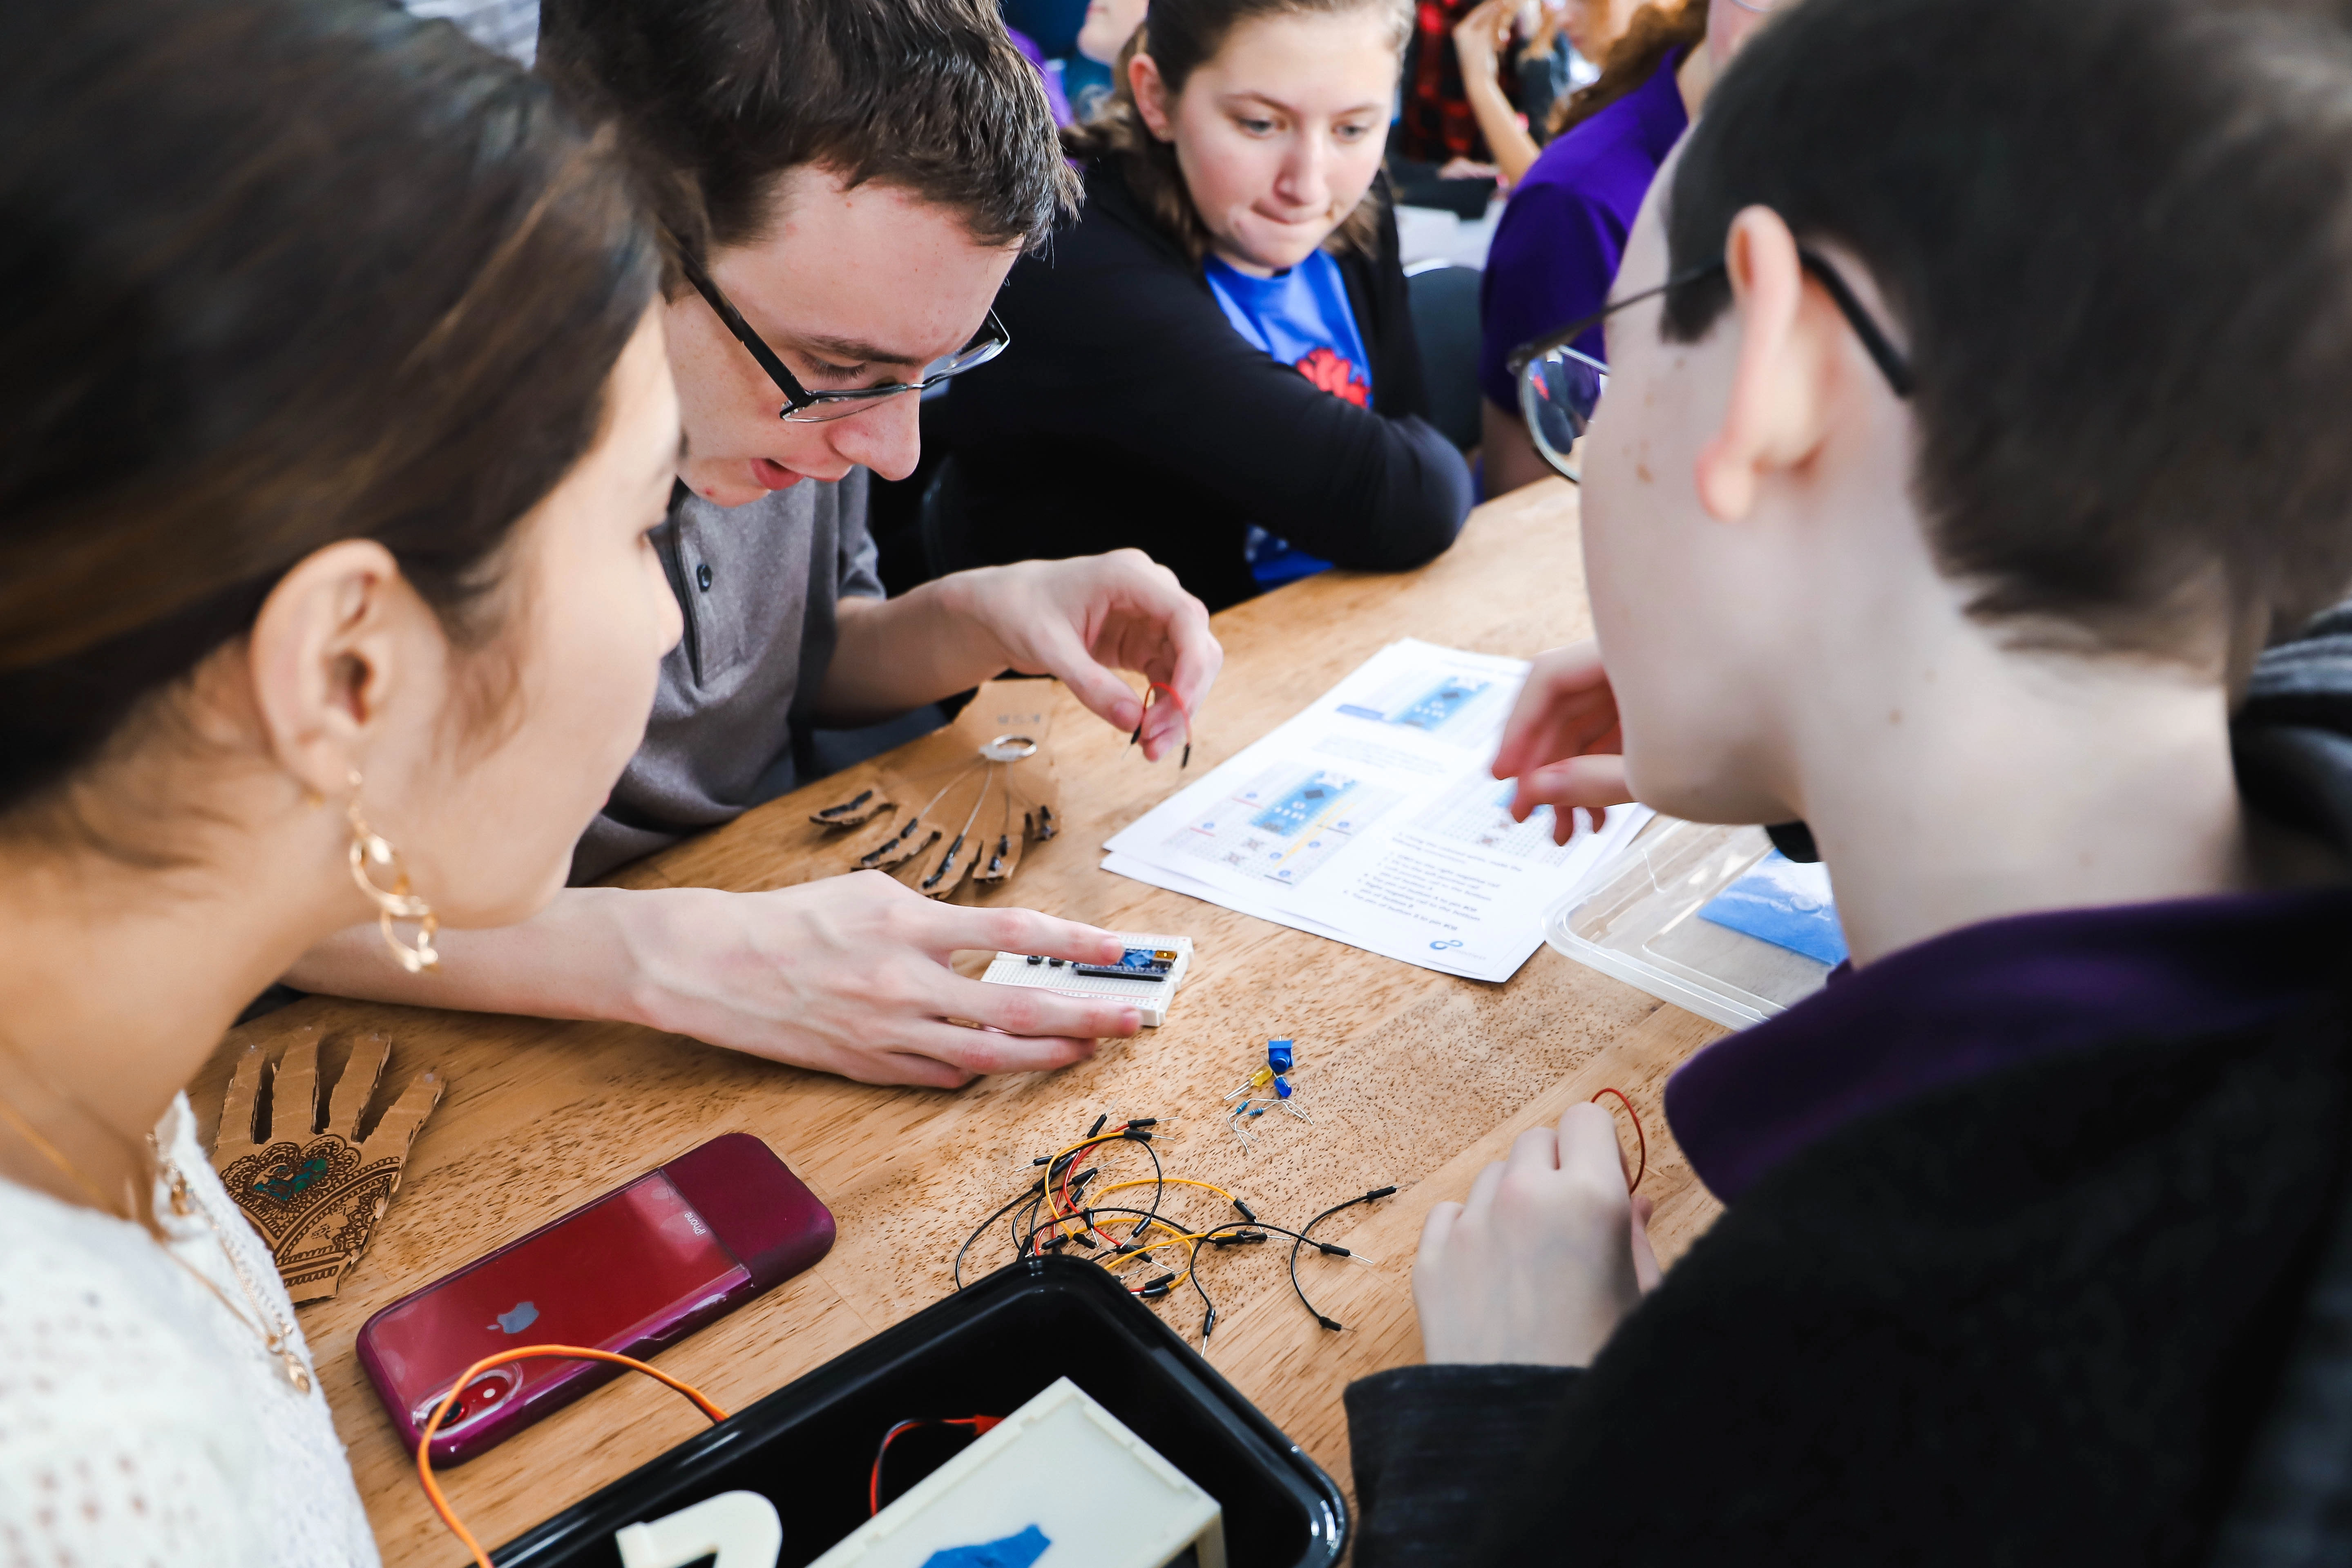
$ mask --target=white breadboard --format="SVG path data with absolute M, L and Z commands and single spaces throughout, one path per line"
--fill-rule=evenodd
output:
M 1222 1513 L 1215 1500 L 1064 1376 L 815 1561 L 811 1568 L 924 1568 L 924 1564 L 1017 1563 L 1041 1568 L 1163 1568 L 1185 1557 L 1201 1568 L 1226 1568 Z
M 1066 962 L 1045 960 L 1020 953 L 1000 952 L 981 978 L 987 983 L 1045 990 L 1069 995 L 1114 999 L 1137 1005 L 1146 1027 L 1160 1026 L 1193 953 L 1190 938 L 1144 933 L 1119 933 L 1128 950 L 1127 963 L 1165 971 L 1159 979 L 1129 978 L 1107 973 L 1087 973 Z M 1149 955 L 1172 952 L 1172 959 L 1152 960 Z

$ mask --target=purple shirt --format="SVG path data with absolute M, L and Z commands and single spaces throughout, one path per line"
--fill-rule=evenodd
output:
M 1684 51 L 1671 52 L 1647 82 L 1549 143 L 1513 191 L 1496 226 L 1481 284 L 1481 340 L 1477 380 L 1487 399 L 1506 411 L 1517 408 L 1517 395 L 1505 364 L 1514 350 L 1603 308 L 1631 229 L 1654 174 L 1688 123 L 1675 73 Z M 1601 333 L 1597 327 L 1576 345 L 1595 358 L 1602 358 Z
M 1717 1197 L 1731 1203 L 1770 1168 L 1850 1121 L 1941 1086 L 2131 1037 L 2172 1037 L 2251 1027 L 2279 1017 L 2324 993 L 2352 946 L 2352 889 L 2230 896 L 2016 916 L 1962 928 L 1833 976 L 1832 985 L 1775 1017 L 1706 1047 L 1671 1077 L 1664 1094 L 1667 1119 L 1696 1172 Z
M 1066 127 L 1073 122 L 1073 115 L 1061 78 L 1061 71 L 1049 62 L 1036 43 L 1024 32 L 1008 26 L 1006 32 L 1013 44 L 1038 73 L 1043 82 L 1055 124 Z

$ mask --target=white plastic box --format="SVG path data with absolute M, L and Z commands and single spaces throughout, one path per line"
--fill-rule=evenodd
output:
M 1547 920 L 1546 941 L 1563 954 L 1728 1027 L 1740 1028 L 1763 1021 L 1821 988 L 1832 967 L 1801 953 L 1698 918 L 1698 911 L 1767 857 L 1773 847 L 1762 827 L 1700 825 L 1660 816 Z
M 815 1561 L 811 1568 L 921 1568 L 935 1553 L 1007 1541 L 1034 1528 L 1050 1544 L 1031 1560 L 1037 1568 L 1165 1568 L 1181 1561 L 1202 1568 L 1225 1568 L 1222 1512 L 1218 1502 L 1064 1376 Z

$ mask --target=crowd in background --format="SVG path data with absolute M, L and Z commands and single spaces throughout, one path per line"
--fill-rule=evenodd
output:
M 1019 268 L 1003 310 L 1025 352 L 981 377 L 960 404 L 943 384 L 924 412 L 924 452 L 909 477 L 876 483 L 868 499 L 880 581 L 895 592 L 971 565 L 1136 544 L 1167 564 L 1213 609 L 1335 564 L 1377 570 L 1412 565 L 1441 550 L 1471 503 L 1549 475 L 1522 429 L 1506 363 L 1517 348 L 1599 309 L 1643 194 L 1719 69 L 1771 0 L 1395 0 L 1380 48 L 1365 50 L 1345 132 L 1352 163 L 1282 199 L 1345 217 L 1310 222 L 1253 263 L 1250 237 L 1202 232 L 1196 192 L 1139 212 L 1136 186 L 1216 179 L 1235 155 L 1190 136 L 1164 142 L 1147 124 L 1125 64 L 1147 16 L 1147 0 L 1003 0 L 1007 34 L 1039 73 L 1073 155 L 1087 171 L 1088 223 Z M 1392 213 L 1419 200 L 1473 215 L 1486 236 L 1481 265 L 1411 288 Z M 413 14 L 452 18 L 485 44 L 531 61 L 538 0 L 413 0 Z M 1252 35 L 1228 68 L 1256 72 L 1271 90 L 1297 100 L 1345 75 L 1345 46 L 1311 49 L 1286 79 L 1280 47 Z M 1178 89 L 1202 45 L 1172 36 L 1180 26 L 1220 44 L 1236 23 L 1286 9 L 1240 3 L 1168 18 L 1146 60 L 1178 60 Z M 1096 502 L 1116 483 L 1137 498 L 1113 520 Z M 1238 342 L 1201 330 L 1210 303 L 1234 325 Z M 1334 395 L 1361 414 L 1318 406 L 1307 388 Z M 1339 15 L 1349 8 L 1305 5 L 1297 16 Z M 1578 346 L 1598 358 L 1598 327 Z M 1475 289 L 1475 315 L 1454 300 Z M 1313 365 L 1304 379 L 1268 373 Z

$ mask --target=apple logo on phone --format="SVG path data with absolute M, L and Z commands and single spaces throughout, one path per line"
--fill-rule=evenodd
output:
M 495 1326 L 509 1335 L 521 1333 L 538 1321 L 540 1312 L 534 1302 L 527 1300 L 520 1302 L 509 1310 L 497 1315 Z

